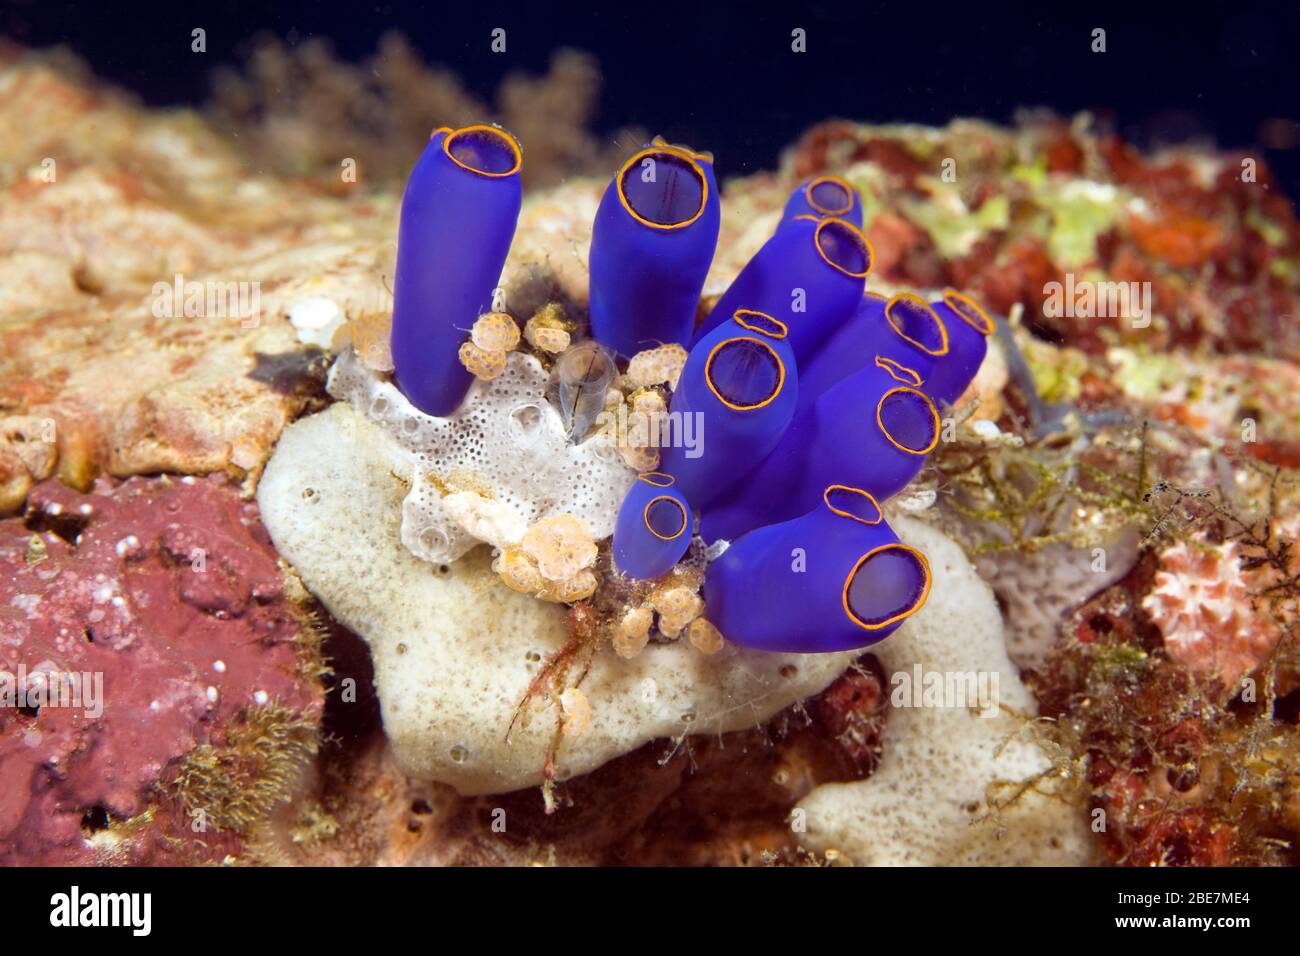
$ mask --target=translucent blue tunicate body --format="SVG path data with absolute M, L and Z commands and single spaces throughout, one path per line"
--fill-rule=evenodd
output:
M 876 501 L 860 489 L 830 485 L 812 509 L 790 520 L 757 528 L 737 539 L 707 570 L 704 594 L 709 619 L 730 641 L 751 648 L 775 652 L 814 653 L 852 650 L 882 641 L 924 603 L 930 587 L 930 569 L 922 554 L 901 543 L 886 523 Z
M 739 309 L 730 320 L 719 325 L 692 348 L 670 402 L 671 421 L 688 425 L 697 442 L 672 441 L 661 453 L 661 467 L 676 477 L 678 487 L 696 509 L 706 506 L 738 483 L 777 445 L 793 418 L 799 387 L 796 363 L 784 325 L 766 314 Z
M 690 343 L 701 293 L 716 248 L 720 223 L 720 202 L 710 157 L 658 141 L 630 158 L 606 188 L 594 221 L 589 262 L 592 336 L 624 357 L 664 343 Z
M 852 315 L 862 301 L 865 279 L 872 266 L 872 253 L 868 242 L 852 224 L 836 219 L 817 220 L 809 216 L 801 216 L 779 229 L 757 252 L 721 297 L 695 336 L 698 341 L 743 308 L 768 314 L 789 328 L 788 339 L 798 363 L 806 362 L 825 339 Z
M 950 290 L 945 292 L 941 300 L 932 303 L 934 310 L 943 320 L 948 330 L 949 338 L 948 354 L 936 362 L 927 382 L 927 390 L 937 402 L 951 404 L 957 401 L 976 376 L 986 354 L 988 346 L 987 337 L 994 331 L 994 325 L 985 312 L 970 298 Z
M 615 566 L 625 575 L 639 579 L 653 579 L 666 574 L 684 555 L 691 539 L 692 514 L 689 503 L 675 486 L 673 476 L 662 472 L 648 472 L 640 475 L 624 497 L 616 521 L 612 544 L 612 554 Z
M 391 342 L 396 381 L 403 393 L 421 410 L 435 416 L 447 416 L 460 404 L 473 378 L 459 361 L 459 349 L 479 314 L 492 309 L 494 295 L 516 227 L 522 197 L 519 173 L 521 156 L 517 143 L 505 131 L 489 126 L 471 126 L 456 130 L 438 130 L 424 149 L 407 182 L 401 208 L 395 276 Z
M 916 475 L 939 440 L 940 420 L 932 400 L 919 389 L 900 383 L 891 369 L 872 364 L 835 384 L 802 413 L 797 414 L 773 451 L 726 497 L 701 510 L 701 535 L 707 543 L 723 538 L 732 541 L 753 528 L 794 517 L 812 508 L 828 485 L 842 484 L 865 490 L 881 502 L 898 492 Z

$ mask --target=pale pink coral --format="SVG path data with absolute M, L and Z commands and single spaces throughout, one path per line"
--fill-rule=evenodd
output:
M 1277 623 L 1269 617 L 1265 606 L 1252 600 L 1253 589 L 1241 567 L 1239 547 L 1234 543 L 1213 545 L 1200 541 L 1175 544 L 1160 555 L 1161 569 L 1157 572 L 1153 589 L 1141 603 L 1161 631 L 1170 658 L 1194 670 L 1219 676 L 1225 685 L 1232 688 L 1245 675 L 1257 668 L 1270 654 L 1281 635 Z

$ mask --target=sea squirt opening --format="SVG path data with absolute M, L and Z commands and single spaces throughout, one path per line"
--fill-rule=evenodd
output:
M 663 228 L 677 228 L 695 221 L 703 212 L 708 190 L 707 181 L 698 164 L 687 156 L 668 150 L 653 149 L 641 151 L 626 163 L 620 173 L 618 183 L 620 198 L 634 217 L 647 224 Z
M 900 450 L 919 455 L 928 454 L 936 446 L 939 436 L 940 423 L 937 411 L 929 397 L 914 388 L 902 387 L 891 390 L 882 396 L 877 407 L 877 423 L 888 440 Z
M 734 321 L 743 328 L 765 335 L 774 339 L 784 339 L 788 334 L 788 328 L 785 324 L 765 313 L 744 309 L 738 309 L 733 316 Z
M 516 141 L 504 131 L 492 126 L 476 125 L 449 132 L 442 146 L 449 157 L 459 165 L 473 172 L 488 176 L 501 177 L 510 175 L 519 169 L 522 161 L 521 151 Z
M 876 355 L 874 363 L 877 367 L 883 369 L 895 380 L 907 385 L 918 388 L 923 385 L 922 377 L 913 369 L 886 356 Z
M 748 410 L 760 408 L 770 403 L 780 391 L 784 383 L 785 369 L 780 358 L 770 345 L 756 338 L 738 337 L 720 342 L 711 352 L 705 366 L 705 378 L 710 388 L 719 399 L 733 409 Z
M 676 498 L 666 495 L 653 498 L 644 508 L 644 516 L 646 528 L 659 539 L 669 541 L 676 539 L 686 531 L 689 521 L 686 509 Z
M 931 356 L 940 356 L 947 353 L 949 345 L 946 327 L 938 314 L 920 297 L 910 293 L 902 293 L 891 298 L 886 305 L 885 312 L 889 325 L 903 338 Z
M 854 192 L 848 184 L 836 177 L 823 177 L 811 181 L 804 191 L 810 206 L 824 216 L 841 216 L 851 211 L 854 205 Z
M 823 494 L 823 499 L 827 507 L 836 515 L 873 526 L 879 524 L 883 519 L 883 512 L 875 497 L 865 490 L 843 485 L 830 485 Z
M 943 301 L 953 312 L 983 335 L 990 335 L 994 330 L 994 324 L 992 320 L 976 302 L 967 296 L 950 289 L 944 292 Z
M 866 237 L 849 222 L 833 218 L 824 220 L 819 224 L 815 232 L 815 241 L 822 256 L 830 265 L 849 276 L 856 278 L 866 277 L 872 269 L 873 254 Z
M 847 578 L 844 589 L 844 608 L 850 619 L 863 628 L 874 630 L 886 627 L 910 616 L 923 606 L 930 590 L 931 576 L 928 563 L 922 554 L 909 546 L 897 543 L 876 548 L 861 557 Z

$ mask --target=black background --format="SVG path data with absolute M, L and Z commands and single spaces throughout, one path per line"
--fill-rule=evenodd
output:
M 606 80 L 597 129 L 606 132 L 630 124 L 714 149 L 724 173 L 774 167 L 780 149 L 815 121 L 836 115 L 876 121 L 939 123 L 963 114 L 1005 122 L 1019 106 L 1046 106 L 1067 114 L 1085 108 L 1101 110 L 1125 137 L 1145 147 L 1194 139 L 1253 150 L 1274 168 L 1293 197 L 1300 194 L 1300 149 L 1263 149 L 1260 127 L 1269 118 L 1300 120 L 1300 3 L 1223 3 L 951 4 L 918 0 L 884 3 L 826 1 L 802 4 L 664 3 L 636 0 L 585 6 L 542 0 L 519 4 L 312 2 L 257 4 L 228 1 L 108 3 L 5 0 L 0 31 L 29 47 L 65 43 L 90 62 L 96 72 L 156 105 L 201 104 L 208 94 L 208 72 L 219 63 L 237 62 L 250 37 L 266 30 L 293 41 L 324 35 L 344 58 L 357 60 L 373 52 L 382 32 L 398 27 L 427 59 L 453 67 L 476 93 L 487 98 L 508 69 L 543 72 L 552 49 L 569 45 L 599 56 Z M 490 53 L 490 31 L 499 25 L 508 31 L 508 53 Z M 207 30 L 207 54 L 190 53 L 190 30 L 199 25 Z M 790 52 L 792 28 L 808 30 L 808 53 Z M 1092 28 L 1107 29 L 1106 54 L 1090 52 Z
M 1051 950 L 1077 949 L 1112 934 L 1135 947 L 1220 952 L 1281 937 L 1293 927 L 1294 876 L 1286 869 L 882 869 L 864 867 L 819 873 L 807 869 L 655 870 L 530 869 L 348 870 L 234 868 L 0 871 L 7 934 L 14 952 L 44 952 L 96 943 L 133 952 L 138 946 L 259 954 L 277 951 L 373 956 L 403 946 L 434 952 L 498 952 L 515 943 L 518 948 L 574 948 L 584 936 L 605 949 L 629 939 L 646 941 L 641 950 L 689 938 L 693 951 L 716 947 L 734 951 L 806 950 L 811 948 L 918 953 L 938 949 L 982 950 L 1002 942 Z M 82 892 L 151 892 L 152 934 L 135 939 L 128 928 L 50 928 L 51 896 L 76 884 Z M 1244 917 L 1251 926 L 1202 929 L 1116 928 L 1116 917 Z M 655 902 L 668 879 L 683 900 L 715 902 L 709 919 L 689 906 Z M 1152 906 L 1118 902 L 1119 894 L 1159 894 L 1161 902 Z M 1182 895 L 1176 906 L 1162 902 L 1170 891 Z M 1209 901 L 1192 903 L 1193 894 L 1211 894 Z

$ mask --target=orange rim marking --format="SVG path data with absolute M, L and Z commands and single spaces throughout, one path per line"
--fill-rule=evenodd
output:
M 841 216 L 851 211 L 855 204 L 855 191 L 848 182 L 839 177 L 833 176 L 823 176 L 815 178 L 809 182 L 805 188 L 805 197 L 810 207 L 825 216 Z M 836 209 L 829 209 L 819 206 L 813 199 L 813 191 L 816 186 L 825 183 L 832 183 L 840 186 L 844 189 L 848 199 L 848 204 L 842 208 Z
M 900 293 L 890 298 L 887 303 L 885 311 L 887 321 L 893 330 L 903 339 L 929 355 L 935 357 L 946 355 L 949 349 L 949 341 L 946 327 L 941 318 L 925 300 L 912 293 Z M 935 351 L 928 348 L 922 343 L 908 336 L 895 321 L 892 311 L 895 305 L 905 301 L 920 306 L 928 317 L 932 318 L 938 327 L 943 345 L 939 351 Z
M 897 381 L 918 388 L 924 383 L 921 376 L 914 370 L 885 356 L 877 355 L 875 359 L 875 365 L 883 369 Z
M 986 336 L 991 334 L 995 327 L 993 321 L 975 301 L 969 297 L 952 289 L 947 289 L 943 294 L 943 300 L 958 316 L 982 334 Z
M 845 485 L 834 484 L 827 487 L 823 493 L 823 500 L 828 509 L 835 514 L 871 526 L 879 524 L 883 519 L 883 511 L 875 497 L 865 490 Z M 869 521 L 857 515 L 839 508 L 831 503 L 831 492 L 840 491 L 858 495 L 867 498 L 876 511 L 877 516 L 874 521 Z
M 643 521 L 646 527 L 655 537 L 665 541 L 671 541 L 680 537 L 686 529 L 687 523 L 686 511 L 681 502 L 671 496 L 661 495 L 650 500 L 643 510 Z M 651 525 L 649 515 L 650 508 L 656 503 L 662 501 L 668 501 L 678 508 L 681 519 L 681 526 L 672 536 L 665 536 L 658 533 Z
M 665 144 L 654 146 L 641 150 L 628 159 L 620 169 L 615 180 L 618 197 L 622 206 L 634 220 L 651 228 L 666 230 L 682 229 L 696 222 L 704 212 L 708 199 L 708 180 L 696 159 L 691 152 Z M 666 224 L 656 223 L 643 217 L 633 209 L 624 192 L 623 181 L 628 171 L 642 159 L 654 155 L 668 155 L 686 162 L 699 178 L 702 190 L 699 209 L 689 219 L 676 223 Z
M 639 474 L 638 479 L 656 487 L 671 487 L 675 482 L 675 478 L 667 473 L 657 472 L 652 471 Z
M 876 414 L 876 421 L 881 433 L 885 436 L 890 443 L 900 450 L 910 454 L 925 455 L 931 452 L 937 445 L 940 433 L 941 421 L 936 409 L 931 399 L 923 393 L 914 388 L 904 386 L 891 389 L 882 396 L 877 405 Z M 884 426 L 882 419 L 882 412 L 885 401 L 891 396 L 900 393 L 912 394 L 920 397 L 926 404 L 933 419 L 933 436 L 928 446 L 923 449 L 912 449 L 896 441 Z
M 690 158 L 713 165 L 715 157 L 711 151 L 697 151 L 685 145 L 669 143 L 662 135 L 657 135 L 651 140 L 651 145 L 663 149 L 675 151 L 687 154 Z
M 842 593 L 842 604 L 847 617 L 858 626 L 869 631 L 880 630 L 909 617 L 921 608 L 926 602 L 931 589 L 932 577 L 928 561 L 922 553 L 911 546 L 900 543 L 889 543 L 873 549 L 860 557 L 846 578 Z M 862 620 L 854 613 L 849 600 L 849 591 L 852 583 L 860 568 L 872 557 L 886 550 L 903 550 L 913 555 L 918 561 L 924 574 L 925 583 L 921 595 L 909 608 L 879 623 L 871 624 Z
M 737 324 L 744 328 L 777 340 L 785 339 L 788 334 L 788 328 L 785 324 L 766 313 L 745 309 L 739 309 L 732 315 Z M 779 333 L 774 331 L 770 328 L 765 328 L 758 324 L 751 324 L 741 316 L 755 316 L 766 322 L 771 323 L 779 329 Z
M 814 244 L 821 258 L 829 265 L 843 274 L 852 278 L 866 278 L 870 273 L 873 267 L 875 258 L 873 248 L 866 236 L 851 223 L 845 220 L 833 217 L 821 219 L 814 233 Z M 853 239 L 858 243 L 866 259 L 866 265 L 863 272 L 851 272 L 831 260 L 825 253 L 820 244 L 821 231 L 833 224 L 838 224 L 848 229 Z
M 750 411 L 762 408 L 773 402 L 783 389 L 786 373 L 785 367 L 780 357 L 768 343 L 760 339 L 748 336 L 727 339 L 714 346 L 706 360 L 704 372 L 704 379 L 709 388 L 719 401 L 731 409 L 742 411 Z M 722 347 L 736 342 L 753 342 L 767 350 L 776 362 L 779 370 L 778 380 L 773 393 L 761 402 L 750 405 L 738 405 L 725 398 L 713 384 L 711 376 L 711 368 L 716 355 Z
M 517 142 L 512 135 L 499 127 L 483 124 L 479 124 L 460 128 L 453 131 L 449 131 L 442 144 L 444 152 L 454 163 L 472 173 L 489 178 L 506 178 L 518 172 L 522 164 L 522 152 Z M 450 145 L 455 138 L 470 132 L 486 132 L 501 138 L 508 144 L 514 157 L 514 164 L 508 171 L 497 173 L 490 172 L 470 166 L 456 158 L 450 150 Z

